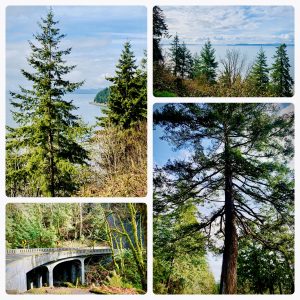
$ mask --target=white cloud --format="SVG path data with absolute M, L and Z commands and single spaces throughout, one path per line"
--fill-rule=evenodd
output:
M 292 7 L 286 6 L 253 6 L 249 7 L 235 6 L 180 6 L 166 7 L 162 6 L 169 29 L 170 34 L 175 35 L 176 31 L 182 40 L 188 43 L 201 43 L 209 38 L 214 43 L 277 43 L 281 42 L 290 43 L 294 42 L 293 27 L 294 29 L 293 11 Z

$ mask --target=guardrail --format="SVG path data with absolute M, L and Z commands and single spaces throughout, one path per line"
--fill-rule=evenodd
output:
M 90 252 L 95 253 L 93 252 L 98 252 L 102 249 L 103 253 L 110 253 L 111 251 L 110 247 L 99 247 L 83 248 L 77 247 L 79 248 L 32 248 L 12 249 L 8 249 L 6 250 L 6 254 L 22 254 L 33 253 L 45 253 L 63 251 L 76 251 L 80 253 Z

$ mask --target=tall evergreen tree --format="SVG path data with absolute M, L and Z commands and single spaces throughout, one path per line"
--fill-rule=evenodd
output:
M 278 46 L 276 52 L 274 56 L 274 62 L 271 68 L 271 85 L 274 96 L 281 97 L 290 97 L 293 95 L 293 91 L 294 81 L 290 74 L 290 67 L 289 58 L 287 52 L 287 48 L 286 44 L 282 44 Z
M 200 56 L 195 59 L 194 66 L 193 77 L 203 78 L 206 82 L 211 84 L 216 82 L 216 71 L 218 64 L 215 57 L 215 49 L 213 49 L 210 40 L 208 40 L 204 45 L 200 53 Z
M 170 59 L 172 66 L 172 72 L 174 76 L 179 76 L 180 72 L 180 44 L 178 35 L 176 33 L 173 40 L 171 44 L 170 53 Z
M 277 211 L 274 217 L 284 224 L 286 213 L 293 205 L 294 196 L 293 191 L 293 176 L 288 164 L 293 154 L 293 113 L 280 115 L 278 106 L 271 104 L 251 103 L 235 104 L 227 104 L 171 104 L 163 106 L 154 112 L 154 123 L 165 128 L 165 134 L 163 138 L 177 148 L 184 148 L 190 151 L 188 158 L 170 161 L 163 167 L 156 170 L 157 174 L 163 174 L 155 181 L 160 187 L 154 207 L 156 213 L 163 214 L 167 210 L 171 210 L 188 202 L 197 205 L 209 205 L 208 215 L 199 215 L 199 223 L 186 227 L 186 233 L 201 231 L 211 239 L 214 232 L 216 240 L 224 239 L 222 272 L 220 284 L 220 294 L 233 294 L 237 292 L 237 273 L 238 239 L 240 234 L 250 236 L 268 243 L 268 237 L 259 234 L 259 230 L 269 216 L 256 208 L 264 205 Z M 254 232 L 252 229 L 254 225 L 259 229 Z
M 184 42 L 180 44 L 179 38 L 177 34 L 174 37 L 173 41 L 171 44 L 170 54 L 171 58 L 172 70 L 173 75 L 176 76 L 183 78 L 187 77 L 191 77 L 193 66 L 193 61 L 191 53 L 187 48 L 185 43 Z
M 104 126 L 118 126 L 125 129 L 130 127 L 139 122 L 146 119 L 147 113 L 147 96 L 146 89 L 147 75 L 144 62 L 144 67 L 138 69 L 133 51 L 132 52 L 130 42 L 126 42 L 118 63 L 116 66 L 115 76 L 106 79 L 113 83 L 110 89 L 110 94 L 108 100 L 108 108 L 104 111 L 107 116 L 100 118 L 100 124 Z
M 81 121 L 73 112 L 76 108 L 71 101 L 64 100 L 62 96 L 75 90 L 83 84 L 83 82 L 73 83 L 63 77 L 72 71 L 76 66 L 67 66 L 63 56 L 70 54 L 71 48 L 62 51 L 59 47 L 61 40 L 65 37 L 56 26 L 58 22 L 54 20 L 52 8 L 45 17 L 40 20 L 39 27 L 41 32 L 34 35 L 36 43 L 29 42 L 32 51 L 27 61 L 34 71 L 21 70 L 24 77 L 32 82 L 32 89 L 21 88 L 20 93 L 11 92 L 11 104 L 16 109 L 13 113 L 13 117 L 19 127 L 14 128 L 8 128 L 7 143 L 7 178 L 11 181 L 18 180 L 11 175 L 22 174 L 25 179 L 22 183 L 24 185 L 23 190 L 29 191 L 26 196 L 69 196 L 77 187 L 73 179 L 77 166 L 85 163 L 87 156 L 86 150 L 78 143 L 84 132 Z M 14 165 L 11 160 L 10 153 L 14 153 L 14 159 L 18 160 L 18 169 L 13 169 Z M 8 186 L 14 186 L 13 182 L 8 182 Z
M 164 14 L 162 10 L 159 6 L 154 6 L 153 11 L 153 62 L 158 62 L 163 61 L 163 57 L 161 48 L 160 43 L 162 37 L 169 37 L 168 32 L 168 27 L 165 21 L 165 17 Z
M 262 96 L 266 95 L 267 89 L 268 91 L 269 81 L 269 75 L 268 77 L 269 69 L 267 63 L 267 58 L 264 51 L 262 47 L 261 47 L 254 64 L 249 75 L 249 79 L 251 86 L 253 86 L 254 91 L 253 91 L 255 96 Z
M 192 77 L 193 63 L 192 55 L 189 49 L 187 48 L 185 43 L 183 42 L 179 47 L 179 73 L 181 78 L 188 78 Z

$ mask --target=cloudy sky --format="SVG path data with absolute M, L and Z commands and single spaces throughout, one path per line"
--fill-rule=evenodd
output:
M 85 85 L 81 88 L 102 88 L 110 84 L 104 79 L 108 75 L 112 75 L 116 64 L 124 44 L 127 40 L 131 41 L 138 63 L 142 59 L 143 53 L 146 48 L 146 23 L 146 8 L 141 6 L 105 6 L 101 7 L 97 6 L 53 6 L 55 17 L 59 22 L 58 26 L 61 30 L 61 33 L 68 34 L 61 44 L 62 47 L 72 47 L 72 52 L 67 59 L 68 63 L 77 65 L 77 68 L 70 75 L 70 79 L 77 81 L 86 80 Z M 16 86 L 21 85 L 28 86 L 28 82 L 23 77 L 20 72 L 21 67 L 29 70 L 26 58 L 30 53 L 30 49 L 28 44 L 28 40 L 34 41 L 33 34 L 39 32 L 37 22 L 46 15 L 49 7 L 43 6 L 9 6 L 6 11 L 6 66 L 7 90 L 15 90 Z
M 247 43 L 256 44 L 283 43 L 294 44 L 294 9 L 290 6 L 172 6 L 161 6 L 165 14 L 170 34 L 174 36 L 176 31 L 182 40 L 189 44 L 201 44 L 210 39 L 213 44 L 228 44 Z M 164 40 L 165 43 L 169 41 Z

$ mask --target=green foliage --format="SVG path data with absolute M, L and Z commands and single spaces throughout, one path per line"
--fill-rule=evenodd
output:
M 87 283 L 108 284 L 115 287 L 129 288 L 134 287 L 146 291 L 147 287 L 146 259 L 147 223 L 147 209 L 145 204 L 137 203 L 114 204 L 78 203 L 55 203 L 45 204 L 41 203 L 33 204 L 7 204 L 6 209 L 6 244 L 8 248 L 74 247 L 96 247 L 100 245 L 110 246 L 112 250 L 112 259 L 104 256 L 100 263 L 91 262 L 86 273 Z
M 8 248 L 21 248 L 30 247 L 34 248 L 43 247 L 54 247 L 57 239 L 56 231 L 52 224 L 45 226 L 46 221 L 38 204 L 34 205 L 23 204 L 21 205 L 8 204 L 6 208 L 6 244 Z
M 176 97 L 177 95 L 175 93 L 167 91 L 156 91 L 155 93 L 154 91 L 154 96 L 157 97 Z
M 141 280 L 138 269 L 136 264 L 131 264 L 134 259 L 132 252 L 126 249 L 125 248 L 122 254 L 124 259 L 124 269 L 123 267 L 122 274 L 124 283 L 123 287 L 131 287 L 127 284 L 132 284 L 135 288 L 142 289 Z
M 95 97 L 94 102 L 104 104 L 106 104 L 108 101 L 110 93 L 110 88 L 108 87 L 104 89 L 100 91 L 99 91 Z
M 154 63 L 163 61 L 163 57 L 160 45 L 161 38 L 164 37 L 168 37 L 168 26 L 166 25 L 165 18 L 163 12 L 160 7 L 156 6 L 154 6 L 153 11 L 153 59 Z
M 168 214 L 154 217 L 154 264 L 153 268 L 154 276 L 154 292 L 158 294 L 211 294 L 215 293 L 215 284 L 213 276 L 209 269 L 205 256 L 204 243 L 204 239 L 202 233 L 195 233 L 189 234 L 185 232 L 185 229 L 197 223 L 196 215 L 197 211 L 195 206 L 187 204 Z
M 108 286 L 119 287 L 123 287 L 122 277 L 114 271 L 113 271 L 111 275 L 107 279 L 107 284 Z
M 215 54 L 215 49 L 213 49 L 210 41 L 208 40 L 204 45 L 200 53 L 200 55 L 195 57 L 194 59 L 193 74 L 193 78 L 199 78 L 203 80 L 207 83 L 208 83 L 212 84 L 216 82 L 216 75 L 217 77 L 216 71 L 218 64 L 216 61 Z
M 238 272 L 239 278 L 238 283 L 239 293 L 279 294 L 294 294 L 294 212 L 293 204 L 289 209 L 282 213 L 285 222 L 278 221 L 276 217 L 276 211 L 263 206 L 260 211 L 267 214 L 268 216 L 263 225 L 259 229 L 254 223 L 251 228 L 256 234 L 253 239 L 244 237 L 239 241 L 240 247 L 238 261 Z
M 71 102 L 63 99 L 64 95 L 74 91 L 84 83 L 82 82 L 73 83 L 63 78 L 73 70 L 76 66 L 67 66 L 63 56 L 70 54 L 71 48 L 60 50 L 59 45 L 64 36 L 57 27 L 52 10 L 50 10 L 45 18 L 39 24 L 41 32 L 35 35 L 35 43 L 29 42 L 32 51 L 27 61 L 34 71 L 31 73 L 25 70 L 21 70 L 24 77 L 32 83 L 32 89 L 20 88 L 20 93 L 11 92 L 11 103 L 14 108 L 13 117 L 19 127 L 13 128 L 8 128 L 6 161 L 7 171 L 7 195 L 12 196 L 68 196 L 79 188 L 74 179 L 78 165 L 85 164 L 88 157 L 87 152 L 78 142 L 86 135 L 87 130 L 78 117 L 72 113 L 76 108 Z
M 193 62 L 191 53 L 187 48 L 184 42 L 180 45 L 179 39 L 177 34 L 176 34 L 171 45 L 170 54 L 170 58 L 172 66 L 172 72 L 174 76 L 178 76 L 182 78 L 182 79 L 187 77 L 188 78 L 192 76 Z
M 258 54 L 254 65 L 253 66 L 249 75 L 249 81 L 253 90 L 250 92 L 254 94 L 254 95 L 258 95 L 262 96 L 267 95 L 269 88 L 269 69 L 267 65 L 267 58 L 262 48 L 261 48 Z
M 294 279 L 291 275 L 293 272 L 291 267 L 281 252 L 275 249 L 269 249 L 264 245 L 262 245 L 258 242 L 243 241 L 240 245 L 240 251 L 238 261 L 238 274 L 239 282 L 238 280 L 239 293 L 268 294 L 292 294 L 294 291 L 293 283 Z
M 6 208 L 6 239 L 7 247 L 12 248 L 21 248 L 58 247 L 65 246 L 76 247 L 84 245 L 90 240 L 94 240 L 98 243 L 103 240 L 105 236 L 103 232 L 104 224 L 104 218 L 102 204 L 84 204 L 86 205 L 65 203 L 57 204 L 51 203 L 49 204 L 8 204 Z M 84 236 L 88 239 L 86 241 L 81 238 Z M 75 240 L 77 242 L 72 244 Z
M 146 120 L 147 114 L 147 84 L 146 62 L 144 61 L 140 70 L 135 63 L 134 53 L 132 51 L 130 42 L 126 42 L 118 63 L 116 66 L 115 76 L 106 79 L 112 83 L 108 100 L 108 108 L 102 111 L 107 116 L 100 118 L 100 125 L 106 127 L 113 126 L 117 126 L 123 129 L 126 129 L 131 127 L 142 121 Z
M 154 64 L 154 79 L 153 86 L 155 95 L 162 92 L 161 97 L 169 97 L 166 92 L 173 93 L 179 96 L 188 97 L 210 97 L 214 96 L 223 97 L 271 97 L 275 96 L 280 97 L 290 97 L 293 95 L 294 81 L 290 74 L 290 67 L 285 44 L 278 46 L 272 67 L 268 67 L 266 57 L 263 49 L 260 49 L 255 62 L 251 68 L 246 69 L 246 57 L 234 49 L 227 49 L 225 57 L 220 60 L 221 69 L 217 69 L 218 64 L 215 60 L 214 51 L 209 41 L 205 44 L 200 54 L 192 58 L 184 44 L 180 45 L 178 36 L 176 35 L 170 49 L 171 53 L 170 65 L 160 65 Z M 186 53 L 182 59 L 181 54 Z
M 277 47 L 276 53 L 273 58 L 274 62 L 271 68 L 271 87 L 272 91 L 276 97 L 291 97 L 293 94 L 293 88 L 294 82 L 289 72 L 290 67 L 289 60 L 287 53 L 286 46 L 285 44 L 281 44 L 281 45 Z
M 176 33 L 171 44 L 170 53 L 170 58 L 172 66 L 172 74 L 175 76 L 179 76 L 180 72 L 180 44 L 178 34 Z

